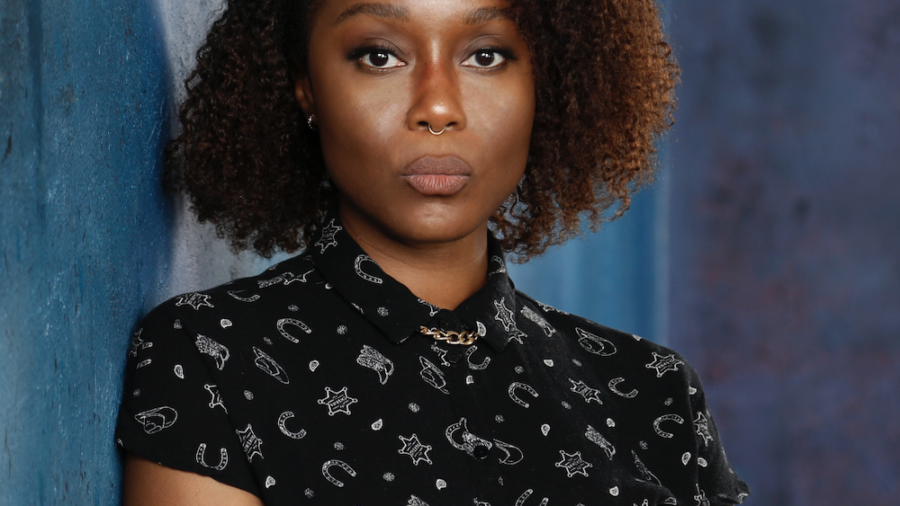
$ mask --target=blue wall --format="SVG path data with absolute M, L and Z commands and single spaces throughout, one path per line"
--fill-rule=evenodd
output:
M 900 495 L 900 169 L 900 3 L 895 0 L 758 0 L 739 2 L 673 1 L 673 37 L 684 71 L 676 129 L 669 145 L 672 164 L 670 344 L 680 350 L 700 369 L 731 459 L 755 490 L 747 504 L 770 506 L 895 506 Z
M 165 60 L 155 15 L 142 0 L 45 1 L 35 0 L 3 0 L 0 4 L 0 288 L 0 460 L 0 504 L 117 504 L 119 493 L 118 464 L 111 436 L 117 409 L 122 364 L 127 338 L 138 316 L 154 302 L 170 249 L 170 207 L 159 191 L 160 149 L 168 128 Z

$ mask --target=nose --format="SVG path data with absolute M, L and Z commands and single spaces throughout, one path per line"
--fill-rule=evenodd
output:
M 416 131 L 428 131 L 429 127 L 433 132 L 456 131 L 464 129 L 466 125 L 466 118 L 463 106 L 458 77 L 451 62 L 431 61 L 420 67 L 414 75 L 415 82 L 413 87 L 414 93 L 412 103 L 408 112 L 407 121 L 408 129 Z

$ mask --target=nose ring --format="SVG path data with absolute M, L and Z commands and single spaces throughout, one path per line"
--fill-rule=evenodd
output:
M 439 131 L 435 131 L 432 127 L 430 123 L 428 123 L 428 129 L 431 134 L 436 135 L 440 135 L 445 132 L 446 126 L 444 127 Z

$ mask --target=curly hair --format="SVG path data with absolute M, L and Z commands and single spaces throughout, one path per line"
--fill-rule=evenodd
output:
M 513 0 L 509 10 L 530 48 L 536 88 L 536 112 L 525 175 L 515 194 L 495 213 L 490 224 L 505 249 L 520 261 L 542 254 L 547 247 L 577 236 L 585 223 L 596 231 L 604 221 L 619 218 L 629 207 L 632 193 L 651 180 L 657 163 L 655 141 L 671 126 L 679 71 L 665 38 L 655 0 Z M 336 192 L 329 184 L 318 135 L 305 128 L 302 110 L 294 98 L 292 68 L 305 68 L 310 20 L 321 0 L 229 0 L 226 8 L 215 22 L 198 54 L 196 67 L 186 80 L 187 98 L 180 110 L 182 133 L 168 144 L 166 178 L 170 187 L 183 189 L 200 221 L 210 221 L 235 250 L 251 249 L 268 258 L 277 248 L 291 253 L 305 246 Z

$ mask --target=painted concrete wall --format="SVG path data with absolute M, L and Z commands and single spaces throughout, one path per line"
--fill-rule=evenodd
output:
M 672 170 L 670 344 L 684 352 L 701 371 L 732 461 L 755 490 L 750 505 L 781 506 L 896 505 L 900 496 L 900 216 L 900 141 L 900 4 L 895 0 L 756 0 L 749 2 L 673 1 L 673 36 L 684 73 L 677 129 L 671 144 Z
M 153 304 L 171 253 L 171 212 L 158 187 L 160 152 L 167 130 L 166 64 L 157 18 L 146 2 L 139 0 L 56 1 L 4 0 L 0 5 L 0 281 L 0 480 L 0 503 L 13 505 L 64 504 L 116 504 L 119 493 L 118 464 L 111 436 L 119 397 L 122 356 L 135 319 Z

